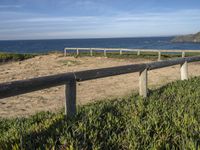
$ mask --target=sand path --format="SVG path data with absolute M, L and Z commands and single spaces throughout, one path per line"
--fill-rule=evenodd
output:
M 83 57 L 79 58 L 69 57 L 64 57 L 60 54 L 49 54 L 51 55 L 37 56 L 37 57 L 20 62 L 14 62 L 0 65 L 0 82 L 15 81 L 13 80 L 25 79 L 47 75 L 67 72 L 84 70 L 98 68 L 103 68 L 113 66 L 150 62 L 150 60 L 136 59 L 119 59 L 99 57 Z M 64 106 L 64 86 L 60 86 L 52 88 L 43 90 L 26 94 L 4 99 L 0 100 L 0 117 L 9 117 L 27 115 L 33 114 L 39 111 L 54 111 L 58 110 Z M 134 92 L 138 92 L 138 73 L 131 73 L 129 74 L 116 76 L 82 82 L 77 83 L 77 103 L 81 105 L 90 102 L 107 98 L 109 99 L 117 97 L 122 97 L 129 94 L 134 91 Z M 149 72 L 149 88 L 153 88 L 158 87 L 172 81 L 180 78 L 179 66 L 170 67 L 156 70 Z M 200 76 L 200 62 L 194 63 L 189 63 L 189 73 L 190 77 L 195 76 Z

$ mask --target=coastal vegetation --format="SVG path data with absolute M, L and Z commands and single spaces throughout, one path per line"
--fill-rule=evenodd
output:
M 12 53 L 6 53 L 0 52 L 0 63 L 4 62 L 15 61 L 21 61 L 27 59 L 32 58 L 36 56 L 36 54 L 26 54 Z
M 172 42 L 188 42 L 199 43 L 200 41 L 200 32 L 199 32 L 195 34 L 184 35 L 182 36 L 178 36 L 173 39 L 172 38 Z
M 2 63 L 14 61 L 21 61 L 32 58 L 36 56 L 43 55 L 54 54 L 52 53 L 59 54 L 63 54 L 62 52 L 58 51 L 53 51 L 53 52 L 38 54 L 28 54 L 12 53 L 0 52 L 0 63 Z M 153 52 L 141 52 L 140 55 L 137 55 L 137 52 L 123 52 L 122 56 L 121 54 L 120 56 L 119 52 L 107 52 L 106 57 L 111 58 L 117 58 L 122 59 L 127 58 L 125 59 L 132 58 L 140 58 L 153 60 L 157 60 L 158 58 L 158 54 Z M 162 53 L 162 59 L 164 59 L 177 58 L 182 56 L 181 53 Z M 86 52 L 82 52 L 78 55 L 75 53 L 67 53 L 67 56 L 80 57 L 85 57 L 90 56 L 90 53 Z M 105 57 L 103 52 L 93 52 L 93 57 Z M 186 56 L 192 56 L 199 55 L 199 53 L 186 53 Z M 69 65 L 71 65 L 71 62 L 69 62 Z M 66 62 L 62 62 L 65 64 L 66 64 Z
M 200 149 L 200 109 L 199 111 L 200 105 L 200 77 L 196 77 L 191 79 L 183 81 L 177 81 L 169 84 L 159 89 L 149 92 L 149 97 L 145 99 L 135 94 L 119 99 L 107 100 L 78 107 L 78 114 L 73 118 L 65 118 L 62 111 L 56 113 L 48 112 L 42 112 L 26 118 L 0 119 L 0 148 L 5 150 L 9 149 L 66 149 L 70 150 L 77 149 L 145 149 Z

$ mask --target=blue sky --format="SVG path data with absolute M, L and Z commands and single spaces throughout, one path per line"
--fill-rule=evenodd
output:
M 31 39 L 52 39 L 75 38 L 91 38 L 114 37 L 135 37 L 158 36 L 176 35 L 194 33 L 200 31 L 200 0 L 0 0 L 0 40 Z

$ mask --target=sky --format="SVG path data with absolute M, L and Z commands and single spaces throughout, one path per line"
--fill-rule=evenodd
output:
M 0 40 L 34 39 L 60 39 L 83 38 L 97 38 L 120 37 L 138 37 L 161 36 L 181 35 L 186 34 L 195 33 L 200 31 L 200 0 L 0 0 Z

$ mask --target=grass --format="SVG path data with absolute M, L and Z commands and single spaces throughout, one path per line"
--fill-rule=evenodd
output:
M 138 57 L 137 52 L 123 52 L 123 54 L 121 55 L 119 55 L 119 52 L 107 52 L 107 56 L 105 56 L 109 58 L 130 59 L 142 58 L 145 59 L 156 60 L 158 59 L 158 55 L 157 53 L 149 52 L 141 52 L 139 56 Z M 0 52 L 0 63 L 3 63 L 13 61 L 21 61 L 27 59 L 32 58 L 39 55 L 45 55 L 55 53 L 62 54 L 61 52 L 57 51 L 52 51 L 52 52 L 40 54 L 24 54 L 12 53 L 8 53 Z M 162 60 L 173 58 L 176 58 L 181 57 L 181 54 L 175 53 L 171 54 L 165 53 L 163 54 L 162 55 Z M 80 55 L 76 55 L 76 53 L 70 53 L 66 54 L 69 56 L 80 57 L 90 56 L 90 53 L 88 52 L 82 52 L 78 54 Z M 104 57 L 104 53 L 102 52 L 97 52 L 93 51 L 93 56 L 96 57 Z M 65 65 L 70 65 L 79 62 L 60 62 L 63 63 Z M 187 53 L 187 56 L 194 56 L 199 55 L 199 53 Z
M 125 59 L 130 58 L 130 59 L 135 58 L 133 59 L 140 58 L 153 60 L 157 60 L 158 58 L 158 54 L 154 52 L 141 52 L 140 55 L 137 55 L 137 52 L 123 52 L 122 56 L 121 54 L 120 56 L 119 52 L 107 52 L 106 55 L 106 57 L 111 58 L 118 58 L 120 59 L 127 58 Z M 168 53 L 162 53 L 161 57 L 163 61 L 164 60 L 174 58 L 178 58 L 182 57 L 182 54 L 180 53 L 170 53 L 172 54 Z M 80 52 L 78 56 L 76 53 L 70 53 L 66 54 L 69 56 L 80 57 L 90 56 L 90 53 L 88 52 Z M 96 57 L 105 57 L 103 52 L 94 52 L 93 50 L 93 56 Z M 196 56 L 200 54 L 198 53 L 186 53 L 186 57 L 191 56 Z
M 6 53 L 0 52 L 0 63 L 3 63 L 11 61 L 21 61 L 27 59 L 32 58 L 36 56 L 36 54 L 24 54 L 10 53 Z
M 134 95 L 120 99 L 115 99 L 111 101 L 106 101 L 88 104 L 88 105 L 78 107 L 78 114 L 73 118 L 66 119 L 63 114 L 63 111 L 56 113 L 46 112 L 42 112 L 27 118 L 0 119 L 0 148 L 5 150 L 9 149 L 65 149 L 70 150 L 77 149 L 88 150 L 92 149 L 96 150 L 103 149 L 118 149 L 131 150 L 138 149 L 142 150 L 149 149 L 186 149 L 190 150 L 195 149 L 200 149 L 200 81 L 200 77 L 196 77 L 186 81 L 179 81 L 171 83 L 159 89 L 150 92 L 149 97 L 145 99 L 138 96 L 139 95 Z

